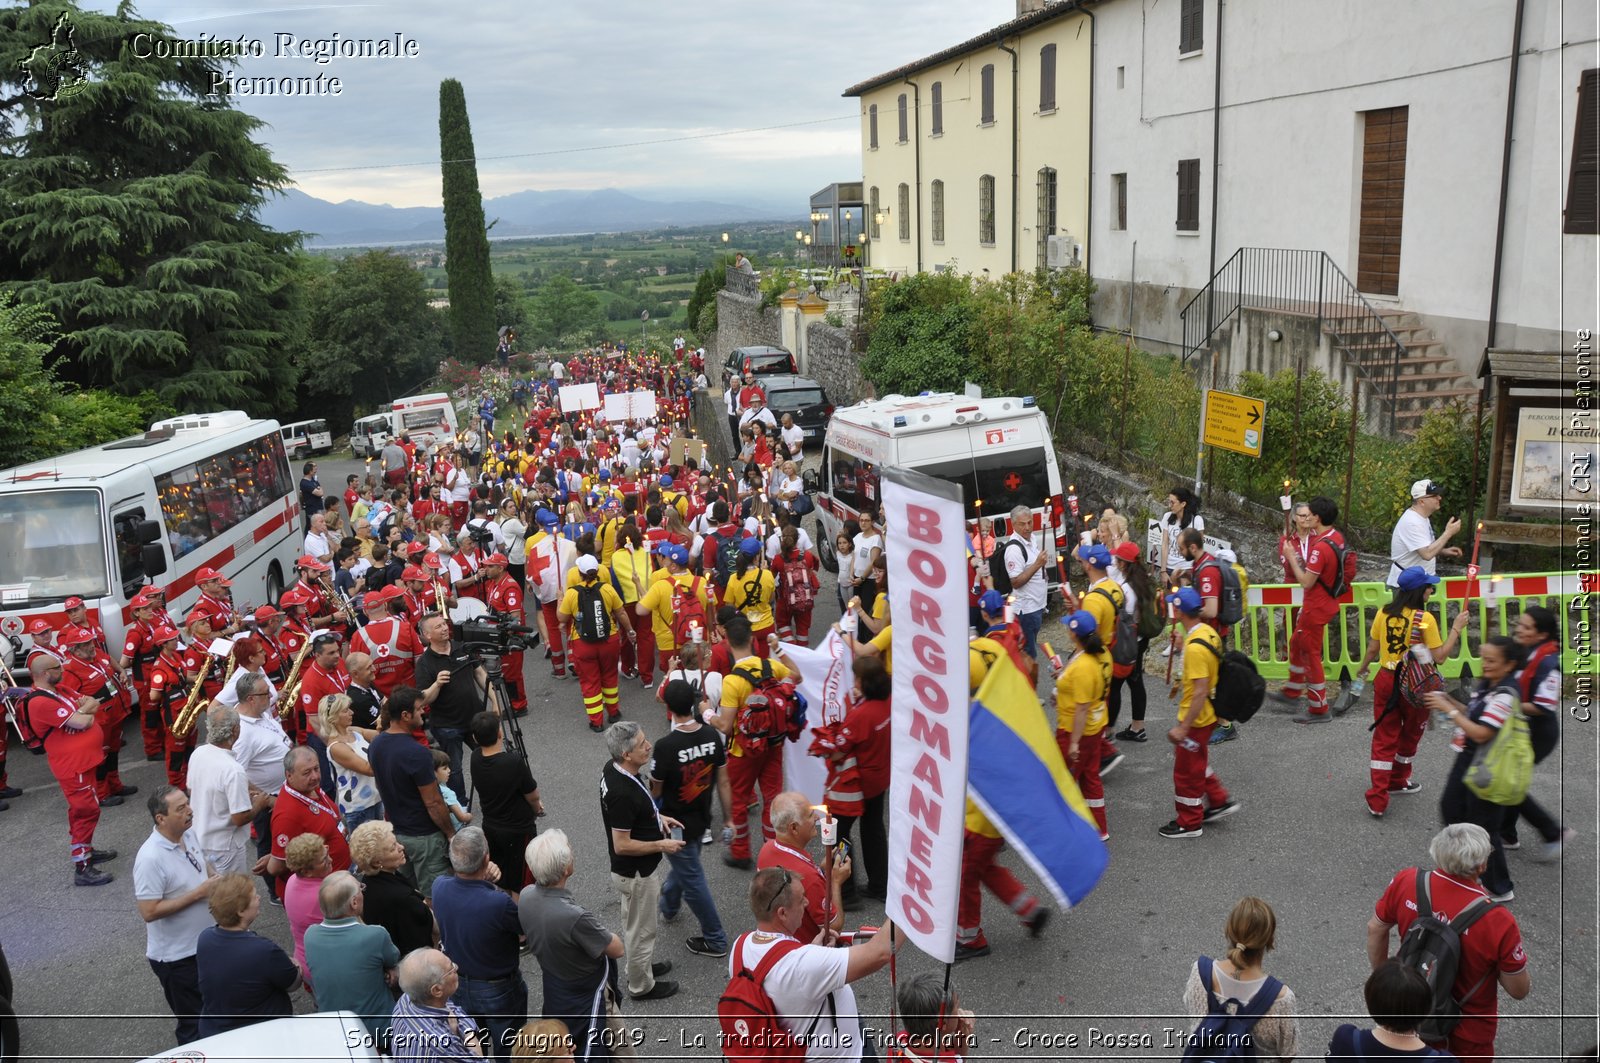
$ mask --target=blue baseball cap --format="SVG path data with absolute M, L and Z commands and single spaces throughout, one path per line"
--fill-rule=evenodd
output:
M 739 548 L 742 553 L 749 556 L 754 557 L 760 554 L 762 547 L 760 541 L 755 538 L 743 538 L 739 544 Z
M 552 512 L 546 509 L 539 509 L 535 515 L 535 519 L 538 524 L 545 527 L 553 527 L 559 524 L 559 518 Z
M 669 475 L 663 474 L 658 481 L 661 488 L 671 488 L 674 482 L 672 477 Z
M 1076 552 L 1076 556 L 1081 560 L 1100 569 L 1109 569 L 1112 559 L 1110 552 L 1103 545 L 1095 543 L 1080 546 Z
M 1400 590 L 1409 591 L 1423 586 L 1439 584 L 1441 578 L 1436 575 L 1431 574 L 1419 566 L 1411 566 L 1402 570 L 1398 577 L 1397 584 Z
M 609 480 L 612 474 L 610 468 L 601 468 L 598 473 L 599 480 Z
M 1081 636 L 1092 634 L 1097 631 L 1097 623 L 1092 613 L 1086 610 L 1080 609 L 1062 618 L 1061 622 L 1067 626 L 1074 634 Z
M 1190 615 L 1198 615 L 1202 607 L 1202 600 L 1200 594 L 1193 587 L 1185 587 L 1175 592 L 1165 596 L 1165 601 L 1176 606 L 1180 612 Z
M 1005 598 L 999 591 L 991 589 L 984 592 L 979 601 L 979 606 L 982 611 L 991 615 L 1002 615 L 1005 603 Z

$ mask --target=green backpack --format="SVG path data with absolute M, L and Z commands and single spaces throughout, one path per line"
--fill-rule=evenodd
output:
M 1478 747 L 1465 776 L 1466 786 L 1481 799 L 1497 805 L 1512 806 L 1522 803 L 1528 791 L 1534 768 L 1534 754 L 1529 725 L 1518 704 L 1491 741 Z

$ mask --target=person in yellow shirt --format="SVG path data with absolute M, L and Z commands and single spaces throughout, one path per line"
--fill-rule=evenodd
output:
M 738 609 L 750 620 L 753 632 L 752 644 L 757 656 L 765 657 L 768 643 L 767 635 L 775 633 L 774 603 L 776 588 L 775 576 L 763 564 L 761 540 L 752 537 L 741 540 L 739 561 L 730 576 L 724 595 L 724 603 Z
M 729 737 L 727 767 L 731 793 L 730 815 L 734 829 L 729 848 L 723 858 L 725 865 L 746 870 L 752 867 L 749 809 L 759 786 L 762 806 L 761 823 L 764 841 L 776 838 L 770 812 L 773 800 L 783 789 L 783 741 L 775 742 L 758 751 L 747 749 L 739 734 L 738 715 L 759 682 L 767 676 L 782 681 L 796 672 L 775 634 L 768 635 L 766 660 L 755 654 L 751 639 L 744 639 L 743 625 L 729 624 L 729 645 L 734 668 L 724 677 L 716 727 Z
M 654 577 L 649 553 L 643 547 L 643 536 L 636 524 L 629 520 L 617 528 L 616 547 L 608 563 L 620 587 L 620 595 L 630 614 L 634 614 L 638 603 L 647 591 Z M 621 654 L 620 675 L 627 678 L 639 677 L 642 685 L 648 688 L 652 683 L 655 671 L 656 651 L 653 624 L 636 625 L 637 643 L 624 643 Z
M 605 716 L 614 721 L 620 718 L 618 690 L 618 665 L 621 645 L 624 637 L 631 643 L 636 636 L 622 600 L 608 580 L 601 580 L 599 563 L 592 555 L 584 554 L 579 557 L 557 612 L 564 622 L 570 622 L 567 639 L 573 666 L 579 680 L 590 730 L 597 733 L 605 731 Z
M 1103 840 L 1109 839 L 1101 772 L 1100 746 L 1107 719 L 1106 696 L 1110 685 L 1112 661 L 1101 639 L 1096 618 L 1086 609 L 1081 609 L 1062 619 L 1075 642 L 1075 652 L 1056 680 L 1057 741 L 1067 765 L 1095 819 Z
M 1364 684 L 1368 668 L 1376 658 L 1380 666 L 1373 684 L 1373 724 L 1370 755 L 1370 787 L 1365 794 L 1369 812 L 1375 819 L 1385 814 L 1391 794 L 1416 794 L 1422 786 L 1411 778 L 1412 765 L 1430 714 L 1426 705 L 1412 705 L 1396 691 L 1397 666 L 1416 643 L 1424 647 L 1435 665 L 1455 653 L 1471 613 L 1462 608 L 1452 625 L 1449 640 L 1442 640 L 1435 618 L 1424 606 L 1439 578 L 1417 565 L 1401 570 L 1392 600 L 1374 616 L 1364 656 L 1354 672 L 1357 684 Z
M 689 553 L 687 548 L 673 543 L 662 543 L 655 552 L 666 561 L 666 567 L 658 571 L 654 580 L 635 606 L 636 615 L 651 618 L 657 657 L 656 663 L 664 674 L 671 670 L 670 660 L 678 646 L 674 625 L 683 626 L 688 617 L 674 607 L 674 599 L 679 593 L 699 598 L 705 618 L 704 641 L 713 641 L 717 631 L 715 599 L 709 583 L 689 570 Z M 641 660 L 641 679 L 644 665 Z
M 1094 618 L 1096 634 L 1109 653 L 1116 640 L 1116 620 L 1126 603 L 1126 592 L 1110 573 L 1112 562 L 1111 554 L 1105 546 L 1096 543 L 1080 547 L 1076 553 L 1089 575 L 1090 586 L 1078 603 Z M 1099 749 L 1101 776 L 1107 775 L 1125 759 L 1114 743 L 1112 734 L 1108 732 L 1102 736 Z M 1117 674 L 1113 665 L 1113 677 Z
M 612 576 L 612 570 L 607 564 L 599 559 L 594 533 L 585 533 L 574 541 L 576 556 L 573 567 L 568 569 L 565 586 L 578 580 L 579 574 L 575 561 L 584 556 L 595 556 L 598 566 L 598 577 L 601 583 L 615 587 Z
M 1231 815 L 1240 807 L 1207 764 L 1211 733 L 1218 721 L 1211 698 L 1221 673 L 1222 646 L 1219 634 L 1201 618 L 1202 598 L 1194 588 L 1185 587 L 1165 598 L 1175 608 L 1183 633 L 1183 669 L 1171 695 L 1178 704 L 1178 720 L 1167 736 L 1175 747 L 1174 778 L 1176 818 L 1157 831 L 1166 838 L 1199 837 L 1203 832 L 1202 824 Z

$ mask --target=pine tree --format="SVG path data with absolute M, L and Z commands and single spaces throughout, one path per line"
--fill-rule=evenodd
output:
M 488 242 L 470 126 L 462 84 L 453 78 L 440 83 L 440 127 L 443 206 L 446 234 L 448 291 L 456 357 L 467 363 L 486 363 L 494 356 L 497 325 L 494 319 L 494 290 Z
M 286 185 L 286 173 L 251 136 L 261 124 L 216 95 L 227 59 L 135 57 L 130 42 L 139 34 L 172 40 L 169 26 L 136 17 L 127 3 L 108 14 L 80 9 L 73 0 L 41 0 L 0 11 L 0 220 L 0 282 L 49 311 L 63 329 L 54 351 L 64 378 L 132 395 L 148 389 L 182 410 L 238 406 L 265 413 L 294 386 L 291 363 L 276 354 L 295 320 L 293 258 L 299 235 L 269 231 L 256 216 L 267 195 Z

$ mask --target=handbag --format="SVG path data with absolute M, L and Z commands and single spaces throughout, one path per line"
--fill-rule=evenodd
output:
M 1498 688 L 1508 691 L 1513 700 L 1513 709 L 1491 740 L 1478 746 L 1465 775 L 1465 785 L 1480 799 L 1496 805 L 1513 806 L 1520 804 L 1526 797 L 1533 773 L 1534 753 L 1528 721 L 1523 714 L 1513 685 Z

